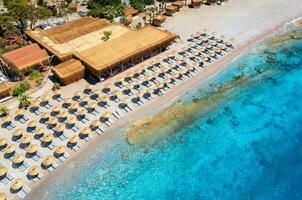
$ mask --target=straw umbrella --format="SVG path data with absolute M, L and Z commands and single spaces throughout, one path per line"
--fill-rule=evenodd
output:
M 60 112 L 59 117 L 62 121 L 63 120 L 67 118 L 68 114 L 69 114 L 67 110 L 62 110 L 64 111 Z
M 28 145 L 30 143 L 31 137 L 30 135 L 26 135 L 22 136 L 20 143 L 22 145 Z
M 112 84 L 111 83 L 107 83 L 103 89 L 102 90 L 103 92 L 108 94 L 109 93 L 110 93 L 112 86 Z
M 50 167 L 53 163 L 53 157 L 49 155 L 47 156 L 45 156 L 42 160 L 42 166 L 46 168 Z
M 23 186 L 23 180 L 19 178 L 16 178 L 11 184 L 10 186 L 11 190 L 15 192 L 20 190 Z
M 48 94 L 43 95 L 41 99 L 42 102 L 44 103 L 49 101 L 51 97 L 50 94 L 46 93 Z
M 41 117 L 42 120 L 46 120 L 49 119 L 50 115 L 50 113 L 49 112 L 46 112 L 42 113 L 40 117 Z
M 70 106 L 70 110 L 75 111 L 79 108 L 79 104 L 77 103 L 75 103 Z
M 14 136 L 12 137 L 20 138 L 23 134 L 24 130 L 20 128 L 19 128 L 15 130 L 14 130 L 12 134 Z
M 69 139 L 68 143 L 72 145 L 76 145 L 79 140 L 79 136 L 77 135 L 73 135 L 69 137 Z
M 82 118 L 86 118 L 85 117 L 88 111 L 86 110 L 88 109 L 83 109 L 79 112 L 78 116 Z
M 56 115 L 60 112 L 61 108 L 61 107 L 57 105 L 53 107 L 52 110 L 52 114 Z
M 49 125 L 53 126 L 57 124 L 58 123 L 58 119 L 54 117 L 51 117 L 48 122 Z
M 34 108 L 38 108 L 40 103 L 38 102 L 40 101 L 38 101 L 34 99 L 34 100 L 31 101 L 31 107 Z
M 92 87 L 89 83 L 89 85 L 86 85 L 85 90 L 85 92 L 90 93 L 92 91 Z
M 89 101 L 88 106 L 89 111 L 94 111 L 96 109 L 97 105 L 95 102 L 90 102 Z
M 6 200 L 7 198 L 7 197 L 6 193 L 2 192 L 0 192 L 0 200 Z
M 23 109 L 17 109 L 15 112 L 16 117 L 20 117 L 24 116 L 25 110 Z
M 100 121 L 98 120 L 94 120 L 93 122 L 92 120 L 91 127 L 96 128 L 98 128 L 100 125 Z
M 65 98 L 64 100 L 64 104 L 68 106 L 71 104 L 72 100 L 71 98 Z
M 13 118 L 9 115 L 8 115 L 3 118 L 2 119 L 2 124 L 6 124 L 11 123 L 12 119 Z
M 12 162 L 16 165 L 20 165 L 24 162 L 25 158 L 24 155 L 20 154 L 16 154 L 14 157 Z
M 11 154 L 15 152 L 15 148 L 16 148 L 14 144 L 12 144 L 8 145 L 5 149 L 5 154 Z
M 44 135 L 45 131 L 44 128 L 41 127 L 39 128 L 35 131 L 35 136 L 33 137 L 40 138 Z
M 7 175 L 7 171 L 8 171 L 6 167 L 1 166 L 0 169 L 0 177 L 2 178 L 6 176 Z
M 27 149 L 27 153 L 33 155 L 31 154 L 36 154 L 38 150 L 38 145 L 36 144 L 31 144 Z
M 91 132 L 89 128 L 87 127 L 83 127 L 85 128 L 82 128 L 80 132 L 80 137 L 81 135 L 83 139 L 84 138 L 87 137 L 90 133 Z
M 89 100 L 89 96 L 87 95 L 83 96 L 81 99 L 81 103 L 82 105 L 86 105 L 87 104 Z
M 94 89 L 92 92 L 92 93 L 91 97 L 95 99 L 99 98 L 100 90 L 98 89 Z
M 77 99 L 79 99 L 82 94 L 83 94 L 82 91 L 79 91 L 75 93 L 73 97 Z
M 31 121 L 27 124 L 28 128 L 35 128 L 37 126 L 37 122 L 33 120 Z
M 65 128 L 65 124 L 59 124 L 55 127 L 54 131 L 55 129 L 56 134 L 61 134 L 59 135 L 63 134 L 64 131 L 66 127 Z
M 52 134 L 47 134 L 43 137 L 43 141 L 46 145 L 47 144 L 52 142 L 53 138 Z
M 54 95 L 57 97 L 60 97 L 62 92 L 62 91 L 59 87 L 59 89 L 55 89 L 54 91 Z
M 40 172 L 40 167 L 35 165 L 36 166 L 33 166 L 28 169 L 28 173 L 29 177 L 34 177 L 38 176 L 38 175 Z
M 64 145 L 59 145 L 61 146 L 56 147 L 54 152 L 56 157 L 59 157 L 63 155 L 66 151 L 66 149 Z
M 8 142 L 7 138 L 1 137 L 0 140 L 0 147 L 1 149 L 5 147 L 5 145 L 6 147 Z
M 70 116 L 72 117 L 68 118 L 67 122 L 69 126 L 71 126 L 75 125 L 75 124 L 77 120 L 78 119 L 74 116 Z

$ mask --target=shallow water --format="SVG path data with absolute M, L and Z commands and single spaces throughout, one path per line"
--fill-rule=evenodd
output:
M 272 46 L 262 44 L 235 62 L 224 72 L 209 82 L 215 82 L 217 86 L 203 86 L 184 96 L 182 101 L 189 104 L 193 99 L 201 98 L 212 93 L 218 85 L 224 84 L 236 77 L 249 77 L 245 83 L 226 91 L 225 98 L 215 102 L 215 106 L 208 113 L 198 116 L 196 120 L 180 129 L 176 132 L 165 137 L 159 142 L 146 142 L 146 146 L 138 147 L 128 144 L 125 139 L 124 133 L 115 133 L 114 138 L 107 142 L 107 147 L 96 143 L 94 151 L 89 153 L 80 161 L 73 162 L 61 173 L 56 177 L 51 177 L 51 183 L 46 185 L 30 199 L 68 200 L 85 199 L 202 199 L 267 199 L 302 199 L 302 61 L 302 40 L 287 40 Z

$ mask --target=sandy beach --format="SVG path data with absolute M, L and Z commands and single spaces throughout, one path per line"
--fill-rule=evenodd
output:
M 204 6 L 192 9 L 186 7 L 172 17 L 168 18 L 163 28 L 168 30 L 180 36 L 181 41 L 172 45 L 169 50 L 158 57 L 163 57 L 171 51 L 178 50 L 184 45 L 187 44 L 186 39 L 193 33 L 207 28 L 210 32 L 215 32 L 219 35 L 225 35 L 226 38 L 235 38 L 235 42 L 236 48 L 210 65 L 205 69 L 199 72 L 193 77 L 187 79 L 180 84 L 178 84 L 171 90 L 166 91 L 163 96 L 152 99 L 128 114 L 121 120 L 109 128 L 100 137 L 95 137 L 77 151 L 71 154 L 72 155 L 53 172 L 44 174 L 44 178 L 36 184 L 28 184 L 32 191 L 25 199 L 31 199 L 39 189 L 47 184 L 48 180 L 48 176 L 55 176 L 59 173 L 64 173 L 65 167 L 69 165 L 74 159 L 78 159 L 87 151 L 93 150 L 93 144 L 110 141 L 111 133 L 125 127 L 129 122 L 152 115 L 166 108 L 177 100 L 178 96 L 195 87 L 202 84 L 225 68 L 229 64 L 249 49 L 252 45 L 270 35 L 281 28 L 288 22 L 301 16 L 302 14 L 302 6 L 299 0 L 291 0 L 286 2 L 279 0 L 275 1 L 271 0 L 256 0 L 252 1 L 242 0 L 232 0 L 222 6 Z M 68 88 L 62 88 L 64 94 L 68 96 L 73 94 L 80 89 L 83 89 L 87 83 L 83 80 Z M 126 71 L 108 80 L 108 82 L 113 82 L 127 73 Z M 156 59 L 156 57 L 146 61 L 139 65 L 147 65 L 151 61 Z

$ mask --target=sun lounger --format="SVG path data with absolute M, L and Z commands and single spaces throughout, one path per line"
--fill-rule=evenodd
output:
M 64 141 L 68 138 L 67 137 L 64 133 L 58 137 L 63 141 Z
M 78 145 L 76 145 L 71 148 L 75 151 L 77 151 L 80 147 Z
M 27 185 L 23 185 L 22 189 L 27 195 L 31 190 Z
M 5 185 L 6 185 L 10 182 L 8 178 L 6 177 L 3 178 L 3 180 L 2 178 L 0 182 L 4 184 Z
M 38 109 L 37 108 L 34 112 L 36 115 L 40 115 L 41 113 L 42 112 Z
M 48 149 L 53 150 L 55 146 L 52 142 L 49 146 L 48 144 Z
M 36 155 L 31 158 L 35 161 L 38 161 L 40 158 Z
M 58 166 L 59 165 L 55 162 L 53 162 L 52 166 L 55 170 Z
M 71 129 L 72 130 L 75 132 L 76 132 L 80 129 L 78 127 L 74 125 Z
M 26 193 L 22 190 L 24 189 L 20 190 L 17 194 L 21 199 L 24 199 L 26 195 Z

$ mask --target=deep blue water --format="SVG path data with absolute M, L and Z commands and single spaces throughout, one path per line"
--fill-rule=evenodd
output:
M 107 146 L 96 144 L 94 151 L 89 153 L 80 161 L 73 162 L 61 173 L 56 177 L 51 177 L 52 183 L 45 185 L 32 199 L 66 200 L 87 199 L 142 199 L 146 200 L 163 199 L 214 199 L 218 200 L 223 199 L 239 200 L 246 199 L 272 200 L 279 199 L 302 199 L 302 71 L 302 40 L 291 40 L 272 47 L 262 44 L 232 64 L 229 69 L 213 79 L 208 83 L 224 84 L 236 76 L 243 76 L 248 77 L 248 81 L 226 92 L 224 99 L 217 102 L 211 111 L 198 117 L 196 121 L 184 127 L 174 134 L 166 137 L 160 142 L 144 148 L 133 147 L 127 143 L 122 132 L 114 134 L 114 138 L 107 142 Z M 183 97 L 184 101 L 188 103 L 194 98 L 210 93 L 214 86 L 202 86 Z

